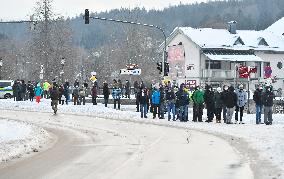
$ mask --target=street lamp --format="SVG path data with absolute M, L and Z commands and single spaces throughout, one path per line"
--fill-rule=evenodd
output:
M 2 73 L 2 69 L 3 63 L 2 58 L 0 58 L 0 81 L 2 78 L 1 77 Z
M 62 83 L 64 83 L 64 69 L 65 59 L 66 58 L 62 57 L 61 62 L 61 66 L 62 68 L 60 74 L 62 77 Z

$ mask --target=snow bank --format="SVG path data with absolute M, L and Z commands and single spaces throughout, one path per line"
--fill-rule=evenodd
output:
M 121 110 L 113 110 L 113 104 L 110 104 L 108 108 L 105 108 L 103 104 L 99 104 L 95 106 L 88 104 L 84 106 L 82 105 L 77 106 L 71 105 L 59 105 L 58 113 L 66 113 L 73 114 L 94 116 L 94 117 L 110 119 L 132 121 L 137 121 L 145 123 L 157 124 L 168 125 L 166 126 L 185 127 L 191 129 L 195 129 L 204 131 L 215 134 L 223 134 L 232 136 L 243 139 L 249 143 L 249 147 L 255 150 L 259 153 L 261 159 L 267 160 L 271 162 L 279 168 L 282 169 L 282 176 L 284 176 L 284 157 L 283 153 L 284 149 L 284 114 L 273 114 L 273 125 L 269 126 L 263 125 L 255 125 L 255 114 L 244 114 L 244 121 L 246 124 L 231 125 L 211 123 L 195 123 L 191 122 L 192 117 L 192 108 L 189 113 L 190 118 L 190 122 L 183 123 L 157 119 L 153 120 L 152 118 L 152 114 L 148 114 L 148 119 L 140 119 L 140 113 L 135 112 L 135 106 L 121 106 Z M 5 109 L 24 110 L 31 111 L 52 112 L 50 104 L 50 100 L 44 100 L 39 105 L 34 102 L 24 101 L 26 102 L 17 102 L 10 100 L 0 100 L 0 108 Z M 204 111 L 203 117 L 206 118 L 206 111 Z
M 50 138 L 49 134 L 44 130 L 28 123 L 2 119 L 0 117 L 0 162 L 4 162 L 14 158 L 19 158 L 24 154 L 38 151 L 41 146 L 45 144 L 48 138 L 49 139 Z

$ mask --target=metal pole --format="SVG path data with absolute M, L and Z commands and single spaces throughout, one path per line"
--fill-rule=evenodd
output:
M 250 114 L 250 87 L 249 89 L 250 81 L 250 68 L 248 65 L 248 107 L 247 114 Z
M 2 69 L 3 63 L 2 58 L 0 58 L 0 81 L 2 78 Z

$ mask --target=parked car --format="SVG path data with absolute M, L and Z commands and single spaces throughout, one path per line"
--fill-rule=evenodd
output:
M 13 97 L 13 91 L 12 87 L 14 83 L 14 81 L 12 80 L 0 80 L 0 98 L 6 98 L 4 99 L 11 98 Z

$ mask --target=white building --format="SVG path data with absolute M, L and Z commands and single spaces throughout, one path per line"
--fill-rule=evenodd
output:
M 236 29 L 237 23 L 234 21 L 228 23 L 228 29 L 219 29 L 205 28 L 197 29 L 189 27 L 176 27 L 167 39 L 167 43 L 168 61 L 170 65 L 170 69 L 169 76 L 170 80 L 175 80 L 179 83 L 188 83 L 193 87 L 196 85 L 201 85 L 206 83 L 210 83 L 214 86 L 221 86 L 226 83 L 236 84 L 241 83 L 247 84 L 250 79 L 251 89 L 255 88 L 254 84 L 273 81 L 274 89 L 284 88 L 284 18 L 282 18 L 264 31 L 240 30 Z M 257 73 L 252 73 L 249 79 L 239 78 L 239 73 L 235 70 L 240 66 L 257 67 Z M 263 73 L 269 65 L 272 70 L 271 78 L 267 79 L 266 76 L 270 72 Z M 162 43 L 161 47 L 165 46 Z

